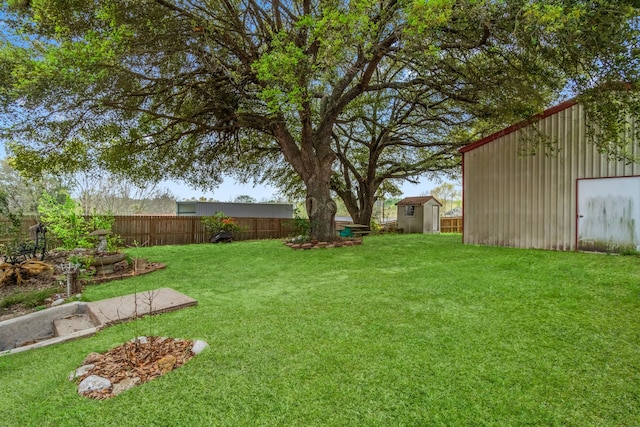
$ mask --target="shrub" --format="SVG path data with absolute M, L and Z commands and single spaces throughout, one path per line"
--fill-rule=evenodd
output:
M 233 219 L 225 215 L 221 212 L 218 212 L 212 216 L 203 217 L 202 220 L 206 230 L 211 233 L 214 234 L 221 232 L 227 232 L 236 233 L 242 230 L 240 226 L 235 223 Z
M 293 236 L 294 236 L 301 241 L 308 241 L 310 236 L 311 224 L 308 218 L 303 218 L 300 212 L 297 208 L 294 211 L 294 217 L 291 223 L 293 231 Z
M 115 220 L 113 214 L 107 214 L 99 215 L 95 214 L 85 217 L 82 213 L 80 204 L 76 202 L 66 193 L 64 202 L 60 202 L 47 193 L 44 193 L 39 202 L 38 211 L 49 232 L 61 242 L 61 247 L 68 250 L 76 248 L 93 248 L 96 242 L 96 238 L 89 235 L 93 230 L 102 229 L 110 230 Z M 117 235 L 107 235 L 108 250 L 112 251 L 116 249 L 120 239 Z

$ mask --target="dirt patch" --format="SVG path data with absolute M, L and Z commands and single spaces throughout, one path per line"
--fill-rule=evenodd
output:
M 49 265 L 50 269 L 36 275 L 24 277 L 20 284 L 10 283 L 0 284 L 0 321 L 24 315 L 50 306 L 55 301 L 62 298 L 69 298 L 66 294 L 66 275 L 62 268 L 73 258 L 87 255 L 87 251 L 75 250 L 73 251 L 52 251 L 48 252 L 43 262 Z M 82 272 L 79 278 L 82 286 L 107 282 L 149 273 L 165 267 L 166 265 L 139 259 L 125 260 L 115 264 L 113 273 L 96 275 L 94 267 L 90 267 Z M 12 300 L 19 294 L 37 292 L 37 290 L 51 294 L 47 299 L 37 305 L 21 303 L 4 303 L 7 299 Z

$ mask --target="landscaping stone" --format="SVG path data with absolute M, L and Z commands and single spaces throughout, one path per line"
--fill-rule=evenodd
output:
M 83 364 L 86 365 L 90 364 L 94 364 L 104 358 L 104 355 L 101 354 L 96 352 L 92 352 L 84 359 Z
M 78 387 L 78 393 L 82 395 L 89 392 L 105 390 L 110 388 L 112 384 L 108 379 L 95 375 L 91 375 L 81 381 Z
M 159 360 L 157 364 L 159 369 L 162 374 L 165 374 L 173 370 L 177 361 L 175 356 L 171 355 L 167 355 Z
M 315 240 L 310 242 L 302 243 L 297 243 L 294 241 L 289 241 L 283 242 L 285 245 L 293 249 L 310 249 L 333 248 L 337 248 L 345 246 L 363 245 L 363 238 L 348 238 L 344 240 L 337 240 L 333 242 L 323 242 Z
M 207 342 L 200 340 L 196 340 L 191 350 L 195 355 L 198 355 L 205 349 L 209 346 Z
M 121 381 L 113 385 L 111 393 L 114 397 L 125 391 L 128 390 L 141 383 L 141 379 L 137 377 L 133 378 L 128 378 Z
M 135 338 L 130 341 L 131 342 L 141 344 L 147 344 L 148 341 L 146 336 L 142 336 Z
M 60 298 L 61 299 L 56 299 L 56 300 L 52 302 L 51 306 L 53 307 L 58 306 L 64 303 L 65 301 L 64 299 Z
M 73 372 L 69 375 L 69 380 L 73 381 L 75 379 L 83 376 L 91 371 L 95 366 L 94 364 L 84 364 L 84 365 L 78 368 Z

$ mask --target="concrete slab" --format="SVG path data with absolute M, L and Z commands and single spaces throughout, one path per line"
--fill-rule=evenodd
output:
M 197 301 L 170 288 L 162 288 L 154 290 L 139 292 L 139 293 L 88 303 L 89 309 L 96 317 L 101 326 L 110 325 L 130 320 L 137 317 L 162 313 L 176 310 L 196 305 Z
M 54 320 L 54 336 L 66 336 L 82 330 L 89 329 L 97 326 L 88 314 L 77 314 L 68 317 Z
M 140 316 L 159 314 L 197 305 L 197 301 L 170 288 L 162 288 L 89 303 L 77 302 L 62 305 L 26 315 L 21 317 L 0 322 L 0 356 L 24 351 L 95 334 L 100 329 L 113 324 L 128 321 Z

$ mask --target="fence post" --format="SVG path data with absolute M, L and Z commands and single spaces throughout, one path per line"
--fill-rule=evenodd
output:
M 254 235 L 253 239 L 255 240 L 258 239 L 258 219 L 256 218 L 254 218 Z

